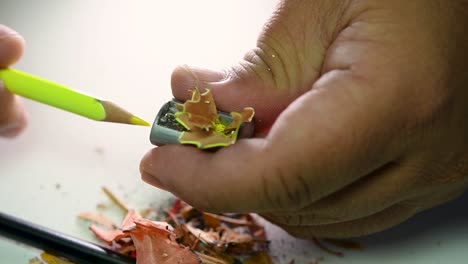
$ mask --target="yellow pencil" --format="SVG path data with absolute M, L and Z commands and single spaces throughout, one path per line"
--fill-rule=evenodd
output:
M 125 110 L 111 102 L 94 98 L 71 89 L 63 85 L 52 82 L 30 74 L 9 68 L 10 69 L 0 69 L 0 79 L 8 91 L 26 98 L 65 110 L 94 120 L 146 126 L 150 125 L 149 123 Z

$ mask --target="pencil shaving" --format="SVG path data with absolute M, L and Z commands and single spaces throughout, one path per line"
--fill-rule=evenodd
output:
M 125 213 L 129 212 L 130 209 L 129 208 L 124 202 L 106 187 L 101 187 L 102 191 L 108 196 L 110 200 L 114 202 L 118 207 L 122 209 Z
M 169 263 L 192 264 L 198 263 L 211 264 L 253 263 L 266 264 L 273 263 L 267 252 L 268 242 L 265 238 L 263 227 L 257 225 L 251 216 L 247 214 L 219 215 L 201 212 L 177 199 L 170 208 L 165 211 L 166 215 L 162 222 L 142 218 L 135 210 L 130 209 L 119 228 L 110 229 L 103 226 L 93 225 L 89 226 L 94 235 L 110 248 L 120 253 L 136 257 L 137 264 L 146 263 Z M 247 262 L 252 259 L 262 259 L 262 262 Z
M 230 124 L 225 125 L 220 121 L 217 108 L 211 90 L 207 89 L 202 94 L 196 86 L 192 91 L 192 97 L 183 104 L 177 106 L 178 112 L 175 113 L 176 120 L 186 129 L 179 137 L 179 143 L 196 145 L 199 149 L 204 149 L 220 147 L 226 147 L 236 142 L 240 127 L 242 123 L 251 122 L 255 113 L 254 109 L 250 107 L 244 108 L 240 113 L 234 112 L 230 113 L 232 120 Z
M 84 212 L 79 214 L 78 213 L 78 218 L 90 221 L 96 224 L 98 224 L 108 228 L 116 228 L 117 225 L 111 220 L 104 216 L 103 215 L 86 212 Z

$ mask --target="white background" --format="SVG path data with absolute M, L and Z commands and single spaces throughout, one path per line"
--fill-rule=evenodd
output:
M 111 100 L 149 121 L 153 119 L 160 106 L 170 98 L 170 74 L 175 65 L 184 64 L 219 69 L 237 62 L 245 52 L 254 47 L 258 33 L 274 8 L 276 0 L 207 0 L 137 1 L 91 0 L 69 1 L 58 0 L 36 1 L 0 0 L 0 23 L 13 27 L 24 36 L 27 42 L 27 49 L 17 68 L 70 86 L 96 96 Z M 86 224 L 76 219 L 76 214 L 85 211 L 96 211 L 96 204 L 102 202 L 110 204 L 100 190 L 101 186 L 106 186 L 122 196 L 133 207 L 139 208 L 166 203 L 170 195 L 142 183 L 138 171 L 139 160 L 151 146 L 149 142 L 149 128 L 96 122 L 26 100 L 30 118 L 29 129 L 16 140 L 0 140 L 0 210 L 93 242 Z M 295 258 L 297 263 L 307 263 L 323 255 L 326 263 L 468 263 L 468 229 L 467 196 L 460 200 L 424 214 L 392 230 L 361 240 L 366 248 L 361 252 L 346 252 L 345 258 L 339 259 L 322 252 L 309 242 L 292 239 L 275 227 L 268 226 L 269 235 L 272 240 L 272 253 L 280 264 Z M 25 263 L 38 252 L 0 239 L 0 263 Z M 108 214 L 116 220 L 122 215 L 109 209 Z

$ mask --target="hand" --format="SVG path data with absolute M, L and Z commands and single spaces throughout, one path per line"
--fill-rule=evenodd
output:
M 184 67 L 177 68 L 171 77 L 174 97 L 183 100 L 188 98 L 187 90 L 200 82 L 199 87 L 211 89 L 219 108 L 225 111 L 237 111 L 248 105 L 256 109 L 256 137 L 239 141 L 234 145 L 214 153 L 201 151 L 193 147 L 176 145 L 154 148 L 143 158 L 140 169 L 144 181 L 169 191 L 198 208 L 212 212 L 257 212 L 295 236 L 306 238 L 317 237 L 339 238 L 360 236 L 384 230 L 401 222 L 419 212 L 450 200 L 464 192 L 468 184 L 468 36 L 468 1 L 419 0 L 411 1 L 328 1 L 286 0 L 281 2 L 259 38 L 258 45 L 237 65 L 223 72 Z
M 17 135 L 25 128 L 27 121 L 26 113 L 21 102 L 18 97 L 7 91 L 0 79 L 0 136 L 9 137 L 13 137 Z M 23 53 L 24 45 L 24 40 L 18 33 L 7 27 L 0 24 L 0 68 L 5 68 L 11 65 L 17 61 Z

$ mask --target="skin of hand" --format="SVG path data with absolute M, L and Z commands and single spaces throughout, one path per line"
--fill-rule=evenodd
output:
M 195 85 L 211 89 L 219 108 L 224 111 L 240 111 L 245 105 L 256 108 L 255 138 L 239 140 L 235 145 L 214 152 L 205 152 L 189 146 L 175 145 L 153 148 L 143 159 L 139 167 L 144 181 L 171 192 L 199 209 L 214 212 L 257 212 L 295 236 L 303 238 L 321 237 L 336 238 L 357 237 L 381 231 L 400 223 L 419 212 L 456 198 L 466 190 L 468 181 L 468 1 L 418 0 L 373 1 L 335 0 L 282 0 L 259 37 L 257 45 L 240 63 L 221 72 L 183 66 L 176 68 L 172 76 L 173 95 L 182 101 L 190 97 L 188 91 Z
M 18 135 L 26 127 L 27 121 L 27 115 L 21 100 L 16 96 L 7 91 L 0 79 L 0 136 L 7 137 L 13 137 Z M 22 55 L 24 48 L 24 40 L 18 33 L 7 27 L 0 24 L 0 68 L 4 68 L 8 67 L 17 61 Z

